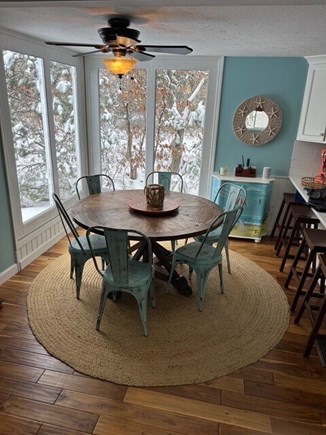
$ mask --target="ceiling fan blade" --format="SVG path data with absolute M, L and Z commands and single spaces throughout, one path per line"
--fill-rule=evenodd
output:
M 101 52 L 106 53 L 110 51 L 110 49 L 105 46 L 103 46 L 103 48 L 98 49 L 94 50 L 84 53 L 78 53 L 71 56 L 74 57 L 79 57 L 88 55 L 94 53 Z
M 176 46 L 154 45 L 137 45 L 136 48 L 138 50 L 147 52 L 148 51 L 152 52 L 167 53 L 185 55 L 190 53 L 193 51 L 190 47 L 186 46 L 182 46 L 174 45 Z
M 156 57 L 155 56 L 148 53 L 146 53 L 139 51 L 130 51 L 129 53 L 131 57 L 132 57 L 141 62 L 144 61 L 149 61 Z
M 55 42 L 48 41 L 44 42 L 48 45 L 63 46 L 89 47 L 93 47 L 97 49 L 100 49 L 105 47 L 105 45 L 101 44 L 91 44 L 79 43 L 61 42 Z

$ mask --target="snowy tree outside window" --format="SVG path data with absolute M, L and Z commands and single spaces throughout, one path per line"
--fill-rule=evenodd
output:
M 50 199 L 54 184 L 54 177 L 58 177 L 57 181 L 62 199 L 68 199 L 74 192 L 74 188 L 77 177 L 77 127 L 75 100 L 75 78 L 76 72 L 74 67 L 56 62 L 50 62 L 51 90 L 52 94 L 55 156 L 51 153 L 49 127 L 47 109 L 47 98 L 44 83 L 44 67 L 42 59 L 33 56 L 6 50 L 3 52 L 8 100 L 15 157 L 16 170 L 22 218 L 24 222 L 49 208 L 51 204 Z
M 197 70 L 156 70 L 155 142 L 153 149 L 154 154 L 153 158 L 155 170 L 179 172 L 183 176 L 185 189 L 187 193 L 197 194 L 199 184 L 207 91 L 208 72 Z M 114 179 L 116 188 L 121 189 L 143 188 L 145 181 L 146 98 L 146 70 L 136 69 L 132 72 L 133 81 L 128 74 L 121 80 L 104 69 L 99 69 L 101 161 L 102 172 L 106 173 Z

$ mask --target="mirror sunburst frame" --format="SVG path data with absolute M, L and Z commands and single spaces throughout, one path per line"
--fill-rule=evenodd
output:
M 253 146 L 257 146 L 265 144 L 273 140 L 280 130 L 282 123 L 282 113 L 278 105 L 272 100 L 266 97 L 260 96 L 255 96 L 244 101 L 237 109 L 233 118 L 233 130 L 238 139 L 244 143 Z M 258 114 L 260 112 L 266 114 L 268 117 L 267 125 L 263 128 L 259 127 L 248 128 L 247 116 L 253 113 Z

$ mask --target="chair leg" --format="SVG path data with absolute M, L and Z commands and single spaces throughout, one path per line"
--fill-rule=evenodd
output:
M 74 263 L 76 282 L 76 298 L 79 299 L 80 297 L 80 290 L 82 281 L 82 277 L 84 266 L 88 258 L 85 259 L 84 257 L 79 257 L 77 260 L 75 257 L 74 262 Z
M 221 261 L 218 265 L 219 274 L 220 280 L 220 284 L 221 294 L 224 294 L 224 289 L 223 278 L 223 274 L 222 263 Z
M 151 301 L 151 305 L 153 309 L 154 308 L 156 307 L 155 292 L 154 283 L 154 278 L 153 278 L 150 285 L 149 290 L 150 297 Z
M 73 258 L 71 255 L 70 270 L 70 279 L 73 279 L 74 269 L 74 263 Z
M 135 298 L 137 301 L 138 306 L 142 324 L 143 328 L 143 332 L 144 336 L 148 337 L 147 318 L 147 304 L 148 294 L 148 290 L 147 288 L 145 295 L 138 298 L 135 294 L 136 293 L 132 293 Z M 143 295 L 143 290 L 144 292 L 145 288 L 141 289 L 140 294 Z
M 201 312 L 203 308 L 204 299 L 206 288 L 206 283 L 207 277 L 209 272 L 206 271 L 200 272 L 197 269 L 196 273 L 197 279 L 197 293 L 198 291 L 197 302 L 198 310 Z
M 227 264 L 227 269 L 229 274 L 231 274 L 230 260 L 229 256 L 228 241 L 227 239 L 224 247 L 226 256 Z
M 104 310 L 108 293 L 106 290 L 104 282 L 102 286 L 102 291 L 101 296 L 99 310 L 96 326 L 96 330 L 99 330 L 102 317 Z

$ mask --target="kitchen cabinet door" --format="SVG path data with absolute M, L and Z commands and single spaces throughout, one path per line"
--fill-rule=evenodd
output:
M 320 57 L 318 56 L 307 60 L 310 62 L 304 96 L 298 131 L 297 139 L 305 141 L 321 143 L 326 143 L 326 62 L 326 56 Z

